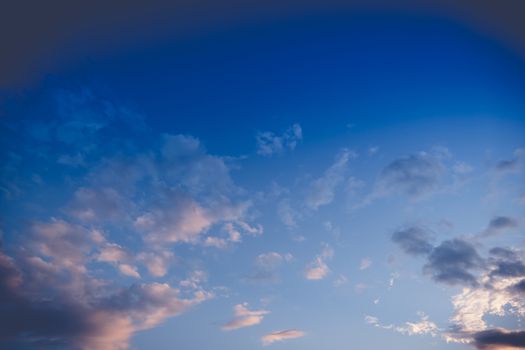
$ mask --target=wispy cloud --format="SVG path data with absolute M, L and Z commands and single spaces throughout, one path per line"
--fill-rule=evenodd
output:
M 247 308 L 248 304 L 244 303 L 242 304 L 238 304 L 234 306 L 234 318 L 230 321 L 222 326 L 223 330 L 229 331 L 251 326 L 261 323 L 265 315 L 269 314 L 270 312 L 266 310 L 250 310 Z
M 303 137 L 301 126 L 296 123 L 291 126 L 283 133 L 279 135 L 269 131 L 258 133 L 256 138 L 257 144 L 257 154 L 264 156 L 270 156 L 282 153 L 287 150 L 294 150 Z
M 325 261 L 331 259 L 334 253 L 332 248 L 329 246 L 325 246 L 320 254 L 316 256 L 314 260 L 306 266 L 305 275 L 306 279 L 311 280 L 321 280 L 325 278 L 328 274 L 331 271 Z
M 295 329 L 288 329 L 286 330 L 276 331 L 269 333 L 265 335 L 261 338 L 261 341 L 263 345 L 269 345 L 275 342 L 277 342 L 303 337 L 307 334 L 306 333 L 302 331 Z

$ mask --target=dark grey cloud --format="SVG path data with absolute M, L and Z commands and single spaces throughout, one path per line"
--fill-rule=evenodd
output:
M 36 285 L 27 280 L 36 271 L 27 271 L 38 267 L 15 260 L 0 252 L 0 318 L 0 345 L 9 344 L 10 348 L 75 349 L 88 349 L 115 350 L 127 348 L 129 340 L 135 332 L 153 327 L 165 319 L 179 314 L 208 297 L 203 291 L 197 292 L 187 300 L 179 297 L 179 290 L 172 288 L 168 285 L 158 283 L 133 285 L 129 287 L 113 290 L 107 290 L 102 293 L 89 293 L 81 287 L 73 292 L 65 292 L 56 286 L 54 277 L 50 279 L 42 278 Z M 94 282 L 88 275 L 76 276 L 70 274 L 69 278 L 83 278 L 82 285 Z M 85 293 L 81 298 L 75 293 Z M 68 271 L 59 271 L 62 275 Z M 46 273 L 40 269 L 41 274 Z
M 519 222 L 515 219 L 511 217 L 505 216 L 497 216 L 492 218 L 489 223 L 487 227 L 481 234 L 482 237 L 492 236 L 495 235 L 500 234 L 508 230 L 513 229 L 519 227 Z
M 513 228 L 518 226 L 518 222 L 514 219 L 509 217 L 501 216 L 499 216 L 492 219 L 489 224 L 489 228 L 492 229 L 498 229 Z
M 490 275 L 493 277 L 525 277 L 525 265 L 520 255 L 514 251 L 504 248 L 497 247 L 492 249 L 488 252 L 491 254 L 491 258 L 488 259 L 491 264 L 491 268 Z
M 434 246 L 430 242 L 430 235 L 424 228 L 413 226 L 394 232 L 392 236 L 392 241 L 400 246 L 403 251 L 408 254 L 415 255 L 425 255 L 431 252 Z
M 438 159 L 427 154 L 417 154 L 408 156 L 395 160 L 385 167 L 380 173 L 377 185 L 378 195 L 390 193 L 399 193 L 407 195 L 411 197 L 419 197 L 428 194 L 437 189 L 445 169 Z
M 497 349 L 504 346 L 521 348 L 525 348 L 525 331 L 509 331 L 501 329 L 491 329 L 476 333 L 473 337 L 475 346 L 479 349 Z
M 478 254 L 475 248 L 467 242 L 459 239 L 443 241 L 440 245 L 433 249 L 428 258 L 428 262 L 424 267 L 424 271 L 432 276 L 433 280 L 452 285 L 464 285 L 477 286 L 476 276 L 473 274 L 473 270 L 479 269 L 484 265 L 484 261 Z
M 512 250 L 506 248 L 498 247 L 494 247 L 489 250 L 489 254 L 495 257 L 503 259 L 512 260 L 516 260 L 518 257 L 516 253 Z
M 497 171 L 504 172 L 509 172 L 516 171 L 518 168 L 519 164 L 519 160 L 516 158 L 509 160 L 502 160 L 497 163 L 495 167 Z

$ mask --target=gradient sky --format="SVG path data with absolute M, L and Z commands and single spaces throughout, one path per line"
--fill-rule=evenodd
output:
M 58 1 L 47 7 L 35 4 L 15 5 L 7 12 L 12 31 L 1 30 L 8 52 L 0 61 L 0 349 L 144 350 L 261 349 L 319 350 L 378 349 L 497 350 L 525 349 L 525 39 L 523 6 L 514 1 L 417 4 L 412 1 L 355 3 L 286 1 L 278 4 L 152 2 L 108 7 L 99 2 L 75 6 Z

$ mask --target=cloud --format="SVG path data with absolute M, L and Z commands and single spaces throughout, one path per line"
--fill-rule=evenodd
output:
M 445 170 L 444 167 L 437 158 L 425 153 L 407 156 L 393 161 L 381 171 L 377 185 L 379 193 L 400 193 L 415 198 L 426 195 L 437 189 Z
M 297 222 L 302 216 L 300 213 L 293 209 L 290 203 L 290 199 L 285 198 L 278 203 L 277 208 L 277 213 L 282 223 L 287 227 L 291 229 L 297 227 Z
M 503 329 L 491 329 L 483 331 L 474 334 L 474 338 L 475 346 L 479 349 L 490 349 L 494 350 L 503 349 L 512 349 L 525 348 L 525 331 L 511 331 Z
M 307 190 L 306 202 L 309 207 L 316 210 L 321 206 L 326 205 L 332 202 L 335 196 L 336 189 L 343 181 L 345 177 L 349 160 L 357 156 L 355 152 L 345 149 L 343 149 L 337 156 L 335 162 L 325 171 L 323 175 L 310 183 Z
M 245 278 L 248 282 L 263 283 L 278 283 L 280 280 L 277 269 L 285 262 L 289 262 L 293 259 L 293 255 L 289 253 L 283 254 L 275 252 L 269 252 L 258 255 L 255 259 L 255 272 Z
M 287 150 L 294 150 L 297 145 L 303 138 L 301 126 L 297 123 L 290 126 L 282 135 L 277 135 L 272 132 L 261 132 L 256 135 L 257 147 L 257 154 L 264 156 L 271 156 L 275 154 L 280 154 Z
M 264 270 L 274 270 L 284 262 L 289 261 L 294 257 L 289 253 L 283 255 L 276 252 L 269 252 L 262 254 L 258 255 L 255 261 L 257 267 Z
M 269 345 L 275 342 L 298 338 L 305 336 L 306 334 L 305 332 L 295 329 L 288 329 L 286 330 L 276 331 L 269 333 L 265 335 L 261 338 L 261 341 L 263 345 Z
M 425 272 L 430 274 L 434 280 L 451 285 L 469 285 L 473 286 L 477 285 L 476 277 L 472 274 L 471 270 L 480 269 L 483 265 L 483 261 L 473 246 L 467 242 L 459 239 L 443 241 L 440 245 L 434 248 L 428 257 L 428 261 L 424 268 Z
M 80 269 L 74 269 L 67 266 L 58 271 L 54 267 L 36 264 L 31 258 L 17 261 L 0 252 L 0 307 L 3 311 L 0 315 L 0 339 L 11 343 L 33 347 L 52 348 L 56 346 L 69 348 L 111 350 L 126 349 L 134 333 L 156 326 L 167 318 L 172 317 L 209 298 L 211 295 L 201 290 L 193 290 L 191 298 L 180 298 L 180 291 L 165 284 L 155 283 L 134 285 L 128 288 L 119 288 L 112 292 L 108 290 L 102 291 L 100 287 L 107 285 L 108 281 L 98 281 Z M 66 275 L 68 279 L 75 278 L 75 289 L 63 288 L 58 284 L 55 274 Z M 41 274 L 41 278 L 35 280 L 36 274 Z
M 509 230 L 517 228 L 519 224 L 517 220 L 513 218 L 505 216 L 497 216 L 492 218 L 489 223 L 486 229 L 481 233 L 480 237 L 485 237 L 497 235 Z
M 325 278 L 328 274 L 330 270 L 325 261 L 333 257 L 333 249 L 326 245 L 321 254 L 317 255 L 313 261 L 306 266 L 305 274 L 305 278 L 309 280 L 321 280 Z
M 223 330 L 229 331 L 251 326 L 261 323 L 265 315 L 269 314 L 270 312 L 266 310 L 250 310 L 247 308 L 248 304 L 244 303 L 242 304 L 238 304 L 234 306 L 234 318 L 230 321 L 222 326 Z
M 521 171 L 523 161 L 525 158 L 525 150 L 518 147 L 513 153 L 513 158 L 504 160 L 497 162 L 494 168 L 497 173 L 502 174 L 517 173 Z
M 359 269 L 362 270 L 368 269 L 372 264 L 372 262 L 370 258 L 363 258 L 360 263 Z
M 367 315 L 365 318 L 366 323 L 379 328 L 391 330 L 404 334 L 411 336 L 414 335 L 423 335 L 428 334 L 434 337 L 438 335 L 440 330 L 437 325 L 433 322 L 429 320 L 429 317 L 422 312 L 418 312 L 419 317 L 420 315 L 420 320 L 416 322 L 406 322 L 402 325 L 397 325 L 389 324 L 385 325 L 381 323 L 377 317 Z
M 166 275 L 168 271 L 170 265 L 174 258 L 174 253 L 164 250 L 159 251 L 145 252 L 138 255 L 138 260 L 143 262 L 150 274 L 155 277 L 162 277 Z
M 128 264 L 120 264 L 119 266 L 118 264 L 119 271 L 124 275 L 136 278 L 140 278 L 140 274 L 138 272 L 136 267 Z
M 407 228 L 399 230 L 393 233 L 392 237 L 392 241 L 400 246 L 403 251 L 408 254 L 413 255 L 425 255 L 431 252 L 433 248 L 432 244 L 430 242 L 430 235 L 427 230 L 421 227 L 416 226 L 412 226 Z

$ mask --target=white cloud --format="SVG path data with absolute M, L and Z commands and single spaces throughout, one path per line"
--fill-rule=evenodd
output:
M 305 332 L 295 329 L 289 329 L 287 330 L 275 331 L 265 335 L 261 338 L 261 341 L 263 345 L 269 345 L 275 342 L 277 342 L 291 339 L 298 338 L 305 336 L 306 334 Z
M 329 274 L 330 270 L 325 261 L 332 258 L 334 253 L 333 254 L 333 249 L 326 244 L 321 253 L 317 256 L 316 256 L 314 260 L 306 266 L 305 275 L 306 279 L 313 280 L 320 280 L 325 278 Z
M 140 278 L 140 274 L 138 272 L 136 267 L 128 264 L 120 264 L 119 266 L 118 264 L 119 271 L 123 274 L 127 276 L 138 278 Z
M 429 320 L 428 316 L 421 312 L 419 312 L 420 320 L 416 322 L 406 322 L 402 325 L 397 326 L 392 324 L 382 324 L 377 317 L 367 315 L 365 318 L 366 323 L 379 328 L 391 330 L 404 334 L 411 336 L 414 335 L 423 335 L 428 334 L 434 337 L 438 335 L 440 331 L 437 325 L 433 322 Z
M 222 329 L 228 331 L 251 326 L 261 323 L 265 315 L 269 314 L 270 312 L 266 310 L 250 310 L 247 308 L 248 304 L 244 303 L 242 304 L 238 304 L 234 306 L 234 318 L 230 321 L 222 326 Z

